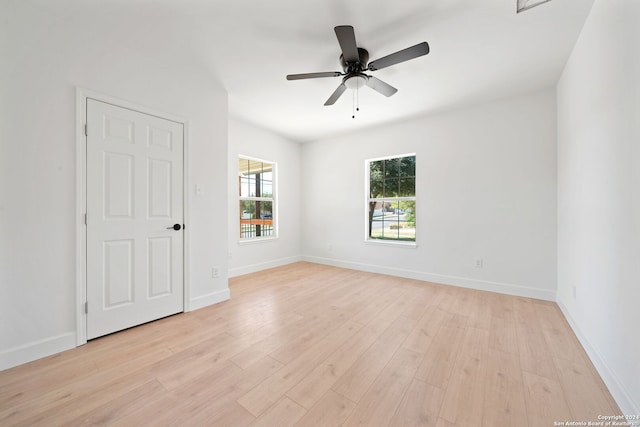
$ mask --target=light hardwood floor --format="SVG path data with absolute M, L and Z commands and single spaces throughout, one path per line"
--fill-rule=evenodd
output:
M 621 412 L 554 303 L 446 286 L 307 263 L 298 263 L 230 280 L 231 300 L 205 309 L 177 315 L 89 342 L 86 346 L 0 372 L 0 426 L 114 425 L 119 426 L 218 426 L 360 426 L 553 426 L 555 421 L 587 421 Z

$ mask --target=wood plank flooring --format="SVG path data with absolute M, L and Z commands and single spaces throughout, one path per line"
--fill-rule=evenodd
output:
M 555 303 L 434 284 L 307 263 L 297 263 L 230 280 L 231 300 L 208 308 L 163 319 L 89 342 L 85 346 L 0 372 L 0 426 L 150 426 L 432 426 L 436 427 L 497 426 L 553 426 L 555 421 L 597 421 L 597 416 L 621 413 Z

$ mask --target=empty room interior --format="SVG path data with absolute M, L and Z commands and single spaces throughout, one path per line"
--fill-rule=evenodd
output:
M 640 3 L 633 0 L 369 0 L 232 2 L 228 0 L 0 0 L 0 426 L 122 425 L 239 426 L 499 426 L 640 425 Z

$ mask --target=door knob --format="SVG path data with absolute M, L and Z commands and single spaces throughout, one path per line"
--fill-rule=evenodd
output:
M 182 228 L 180 224 L 175 224 L 172 226 L 166 228 L 169 229 L 174 229 L 172 230 L 178 231 Z

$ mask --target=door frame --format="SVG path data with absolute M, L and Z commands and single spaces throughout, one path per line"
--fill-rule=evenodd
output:
M 87 231 L 85 220 L 87 197 L 87 170 L 85 125 L 87 121 L 86 113 L 87 109 L 87 100 L 91 99 L 183 124 L 183 216 L 186 226 L 183 233 L 183 312 L 190 311 L 189 260 L 190 225 L 189 206 L 189 151 L 189 121 L 179 116 L 154 109 L 80 87 L 76 87 L 76 124 L 75 128 L 76 150 L 76 214 L 75 223 L 76 237 L 75 241 L 76 245 L 76 296 L 75 301 L 76 329 L 76 346 L 81 346 L 87 342 L 87 316 L 85 312 L 87 279 L 86 275 L 87 249 L 86 243 Z

